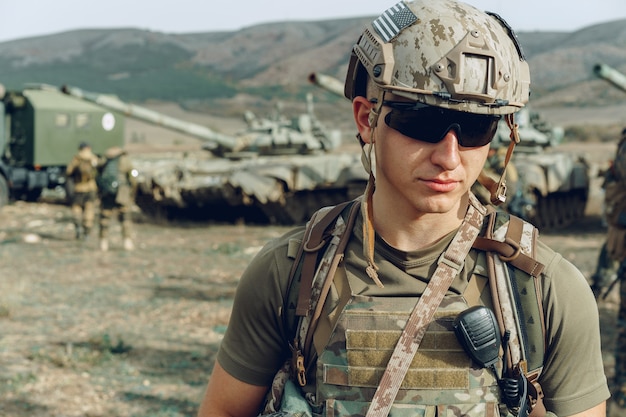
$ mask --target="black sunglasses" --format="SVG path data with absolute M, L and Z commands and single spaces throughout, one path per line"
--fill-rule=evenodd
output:
M 420 103 L 411 102 L 389 101 L 384 100 L 382 104 L 392 109 L 384 118 L 386 125 L 404 135 L 417 140 L 430 143 L 438 143 L 444 138 L 448 131 L 452 129 L 456 131 L 460 146 L 467 147 L 479 147 L 489 144 L 494 137 L 500 117 L 499 115 L 481 115 L 445 109 Z

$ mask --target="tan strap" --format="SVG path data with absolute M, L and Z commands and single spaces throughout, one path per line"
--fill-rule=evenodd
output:
M 531 400 L 531 411 L 528 417 L 543 417 L 547 415 L 547 411 L 543 402 L 544 394 L 538 380 L 539 373 L 535 373 L 527 375 L 528 381 L 529 396 Z
M 502 261 L 511 263 L 512 265 L 534 277 L 538 277 L 544 269 L 544 265 L 521 252 L 519 244 L 512 239 L 508 238 L 503 242 L 484 237 L 477 237 L 473 247 L 480 250 L 497 253 Z
M 292 366 L 294 378 L 301 386 L 306 386 L 306 379 L 307 367 L 313 362 L 306 360 L 311 357 L 312 340 L 314 331 L 317 326 L 323 305 L 330 289 L 330 285 L 350 235 L 351 228 L 359 210 L 359 200 L 353 200 L 333 207 L 329 207 L 318 210 L 308 224 L 300 251 L 304 256 L 301 269 L 292 268 L 290 280 L 294 280 L 292 275 L 300 273 L 300 287 L 298 293 L 297 305 L 301 307 L 304 314 L 295 314 L 299 318 L 293 343 L 290 347 L 292 351 Z M 343 219 L 341 214 L 349 204 L 352 204 L 347 223 Z M 301 257 L 295 260 L 300 264 Z M 324 253 L 320 259 L 320 251 Z
M 416 304 L 405 326 L 375 393 L 367 413 L 366 417 L 387 417 L 412 360 L 416 353 L 427 328 L 453 280 L 463 268 L 465 259 L 481 229 L 483 221 L 485 209 L 473 198 L 464 220 L 449 246 L 439 259 L 437 267 L 426 288 Z
M 323 285 L 318 297 L 312 302 L 313 313 L 306 332 L 306 337 L 303 346 L 303 353 L 305 358 L 309 357 L 309 350 L 313 345 L 312 340 L 314 335 L 314 331 L 319 321 L 323 308 L 324 302 L 328 296 L 335 273 L 344 253 L 357 214 L 359 210 L 359 202 L 357 201 L 351 207 L 347 222 L 345 226 L 345 231 L 341 236 L 333 259 L 324 279 Z
M 522 357 L 521 327 L 518 322 L 519 314 L 515 311 L 519 308 L 514 300 L 508 284 L 510 277 L 505 263 L 509 263 L 536 279 L 543 270 L 545 266 L 533 259 L 536 241 L 536 229 L 519 218 L 510 215 L 505 234 L 500 228 L 496 231 L 494 227 L 497 213 L 490 213 L 485 237 L 478 237 L 474 243 L 474 248 L 486 251 L 489 274 L 489 282 L 496 316 L 502 333 L 506 330 L 510 331 L 510 342 L 502 349 L 508 349 L 509 353 L 506 367 L 524 373 L 528 379 L 528 393 L 533 417 L 542 416 L 545 411 L 542 400 L 543 393 L 537 379 L 539 372 L 532 375 L 527 373 L 527 363 Z
M 326 232 L 328 228 L 337 218 L 350 201 L 334 206 L 330 211 L 324 215 L 322 219 L 306 231 L 302 247 L 304 254 L 298 300 L 296 308 L 296 316 L 306 316 L 310 313 L 311 307 L 311 290 L 317 262 L 318 251 L 326 245 Z

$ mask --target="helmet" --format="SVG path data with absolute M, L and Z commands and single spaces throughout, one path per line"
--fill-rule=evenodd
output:
M 482 12 L 467 4 L 451 0 L 405 0 L 396 4 L 367 26 L 353 49 L 346 79 L 344 94 L 350 99 L 365 94 L 367 75 L 380 89 L 426 104 L 461 111 L 482 114 L 504 115 L 514 113 L 528 102 L 530 81 L 529 68 L 512 29 L 498 15 Z

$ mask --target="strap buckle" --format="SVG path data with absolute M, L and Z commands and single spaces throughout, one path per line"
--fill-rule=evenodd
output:
M 301 350 L 298 349 L 293 352 L 293 357 L 294 373 L 298 383 L 303 388 L 306 384 L 306 369 L 304 365 L 304 357 Z
M 464 262 L 463 264 L 459 264 L 455 262 L 455 261 L 451 259 L 446 257 L 447 252 L 443 252 L 440 256 L 437 262 L 438 265 L 442 263 L 456 270 L 457 274 L 463 269 L 464 265 Z

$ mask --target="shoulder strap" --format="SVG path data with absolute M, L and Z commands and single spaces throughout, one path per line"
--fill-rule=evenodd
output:
M 318 305 L 323 303 L 328 293 L 333 276 L 351 233 L 353 223 L 359 210 L 360 202 L 358 199 L 335 206 L 322 208 L 315 213 L 307 224 L 303 241 L 299 246 L 289 276 L 287 289 L 284 299 L 282 319 L 284 327 L 289 334 L 287 342 L 292 353 L 292 358 L 286 360 L 282 367 L 277 371 L 265 400 L 263 415 L 278 412 L 280 406 L 287 380 L 296 380 L 302 386 L 306 385 L 306 368 L 304 362 L 305 357 L 303 350 L 307 345 L 305 341 L 311 337 L 319 316 Z M 326 270 L 326 274 L 316 274 L 316 262 L 309 261 L 305 268 L 303 264 L 306 258 L 314 255 L 314 261 L 326 246 L 322 260 L 328 258 L 328 253 L 335 249 L 333 253 L 331 267 Z M 300 304 L 307 313 L 313 311 L 313 320 L 309 320 L 311 315 L 297 317 L 290 312 L 295 308 L 290 307 L 291 302 Z M 304 281 L 309 282 L 308 290 L 300 290 Z M 319 288 L 322 281 L 322 290 L 314 292 L 312 286 Z M 297 297 L 294 301 L 295 289 L 299 285 Z M 308 303 L 298 300 L 308 296 Z M 347 222 L 343 220 L 348 209 Z M 334 220 L 334 228 L 330 227 Z
M 290 348 L 292 352 L 292 369 L 294 373 L 294 378 L 302 386 L 306 385 L 306 371 L 305 358 L 309 357 L 309 351 L 312 345 L 312 337 L 320 316 L 324 301 L 327 297 L 331 282 L 351 234 L 352 226 L 359 210 L 360 200 L 352 200 L 339 205 L 320 209 L 313 215 L 306 228 L 303 241 L 296 256 L 290 273 L 287 294 L 285 299 L 288 303 L 293 301 L 294 286 L 298 285 L 295 313 L 295 318 L 288 317 L 291 309 L 285 308 L 283 318 L 286 322 L 287 329 L 293 329 L 291 337 Z
M 537 279 L 545 267 L 535 259 L 537 230 L 533 225 L 507 213 L 501 212 L 492 212 L 487 218 L 487 226 L 483 236 L 476 240 L 474 247 L 487 252 L 489 283 L 495 312 L 502 335 L 507 330 L 510 335 L 508 346 L 503 347 L 509 350 L 507 367 L 515 372 L 522 372 L 530 382 L 529 391 L 531 398 L 531 408 L 539 410 L 543 408 L 542 401 L 543 393 L 537 380 L 542 371 L 545 352 L 545 319 L 543 313 L 543 301 L 540 284 Z
M 485 212 L 484 207 L 473 198 L 469 207 L 463 222 L 448 247 L 439 258 L 437 267 L 426 288 L 422 295 L 418 300 L 409 317 L 385 370 L 367 411 L 367 417 L 387 417 L 411 363 L 418 349 L 427 328 L 453 280 L 459 273 L 464 265 L 465 259 L 481 229 Z
M 301 276 L 298 300 L 296 311 L 296 316 L 306 316 L 310 313 L 311 307 L 311 287 L 317 263 L 318 253 L 327 244 L 330 237 L 329 230 L 330 226 L 334 224 L 344 209 L 351 202 L 345 202 L 321 212 L 317 212 L 306 230 L 303 242 L 301 246 L 301 250 L 304 254 Z
M 492 212 L 487 218 L 487 227 L 483 235 L 475 240 L 474 248 L 487 252 L 487 260 L 492 297 L 502 332 L 510 329 L 512 345 L 511 358 L 513 363 L 530 362 L 530 371 L 542 367 L 545 345 L 545 329 L 540 286 L 537 279 L 544 269 L 544 265 L 537 261 L 535 252 L 537 231 L 533 225 L 517 217 L 501 212 Z M 536 331 L 532 335 L 526 334 L 528 329 L 528 320 L 532 320 L 541 334 L 539 343 L 537 343 Z M 533 339 L 532 349 L 528 339 Z M 517 333 L 523 339 L 516 340 Z

